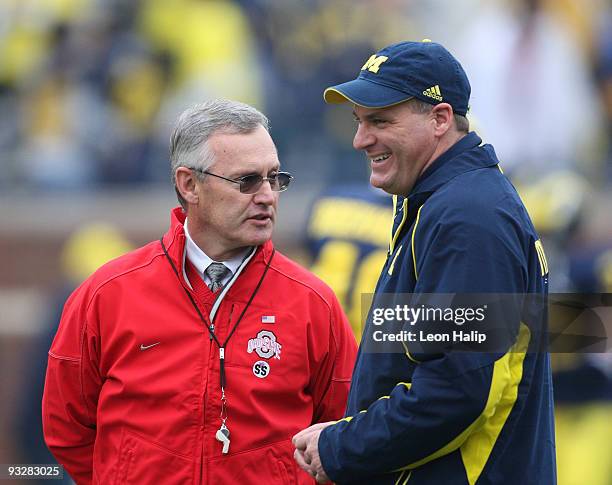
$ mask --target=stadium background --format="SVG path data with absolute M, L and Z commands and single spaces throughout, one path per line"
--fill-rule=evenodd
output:
M 163 234 L 176 199 L 170 183 L 167 144 L 173 121 L 186 106 L 215 97 L 228 97 L 253 104 L 269 116 L 283 167 L 297 177 L 291 189 L 282 196 L 275 240 L 280 249 L 313 268 L 337 290 L 354 322 L 358 320 L 354 297 L 371 286 L 384 246 L 385 216 L 390 212 L 388 199 L 367 189 L 368 166 L 363 156 L 351 148 L 353 129 L 349 108 L 324 106 L 321 93 L 326 86 L 355 77 L 364 61 L 377 49 L 394 41 L 429 38 L 446 44 L 464 65 L 472 83 L 471 120 L 476 131 L 496 148 L 504 169 L 519 188 L 544 239 L 551 270 L 551 292 L 612 292 L 612 7 L 609 0 L 330 0 L 236 0 L 1 0 L 0 13 L 0 463 L 49 463 L 40 435 L 40 394 L 48 347 L 66 294 L 104 261 Z M 559 484 L 612 484 L 611 360 L 609 354 L 555 355 Z

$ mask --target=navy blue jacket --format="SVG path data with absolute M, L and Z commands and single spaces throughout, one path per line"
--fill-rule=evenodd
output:
M 409 343 L 404 353 L 374 353 L 364 350 L 364 341 L 374 328 L 370 311 L 353 376 L 346 417 L 320 433 L 319 448 L 323 467 L 333 481 L 342 484 L 536 484 L 544 485 L 556 483 L 552 385 L 548 353 L 541 351 L 543 315 L 540 321 L 523 321 L 517 315 L 511 347 L 499 352 L 444 352 L 436 354 L 411 353 Z M 469 133 L 433 162 L 419 179 L 408 197 L 397 197 L 390 250 L 376 289 L 376 294 L 471 293 L 548 294 L 548 270 L 543 250 L 526 210 L 514 188 L 503 174 L 492 146 L 483 144 L 475 133 Z

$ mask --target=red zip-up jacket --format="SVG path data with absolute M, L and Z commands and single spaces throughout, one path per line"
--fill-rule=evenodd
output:
M 257 293 L 225 348 L 227 423 L 230 433 L 229 454 L 222 454 L 222 443 L 214 437 L 221 424 L 220 352 L 205 326 L 214 323 L 216 337 L 223 343 L 245 307 L 274 251 L 270 241 L 259 247 L 235 279 L 215 298 L 200 281 L 192 276 L 193 288 L 184 278 L 184 212 L 179 208 L 173 210 L 171 228 L 163 238 L 167 257 L 159 240 L 106 264 L 82 284 L 67 300 L 56 337 L 50 349 L 43 402 L 43 422 L 45 441 L 54 455 L 78 484 L 162 483 L 167 484 L 267 484 L 314 483 L 294 462 L 291 436 L 315 422 L 339 419 L 344 412 L 356 349 L 354 337 L 334 293 L 324 283 L 277 251 Z M 191 294 L 206 320 L 203 324 L 185 291 Z

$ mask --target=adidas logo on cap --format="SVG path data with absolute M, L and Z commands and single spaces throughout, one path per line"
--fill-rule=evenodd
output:
M 422 94 L 429 97 L 437 100 L 438 101 L 443 101 L 443 98 L 440 91 L 439 85 L 435 85 L 423 91 Z

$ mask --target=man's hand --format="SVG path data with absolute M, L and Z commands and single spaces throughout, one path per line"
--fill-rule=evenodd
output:
M 334 421 L 323 423 L 317 423 L 301 431 L 294 436 L 292 441 L 296 449 L 294 453 L 294 457 L 299 466 L 312 476 L 313 476 L 318 483 L 324 483 L 330 481 L 322 466 L 319 454 L 318 446 L 318 442 L 320 434 L 324 428 L 335 423 Z

